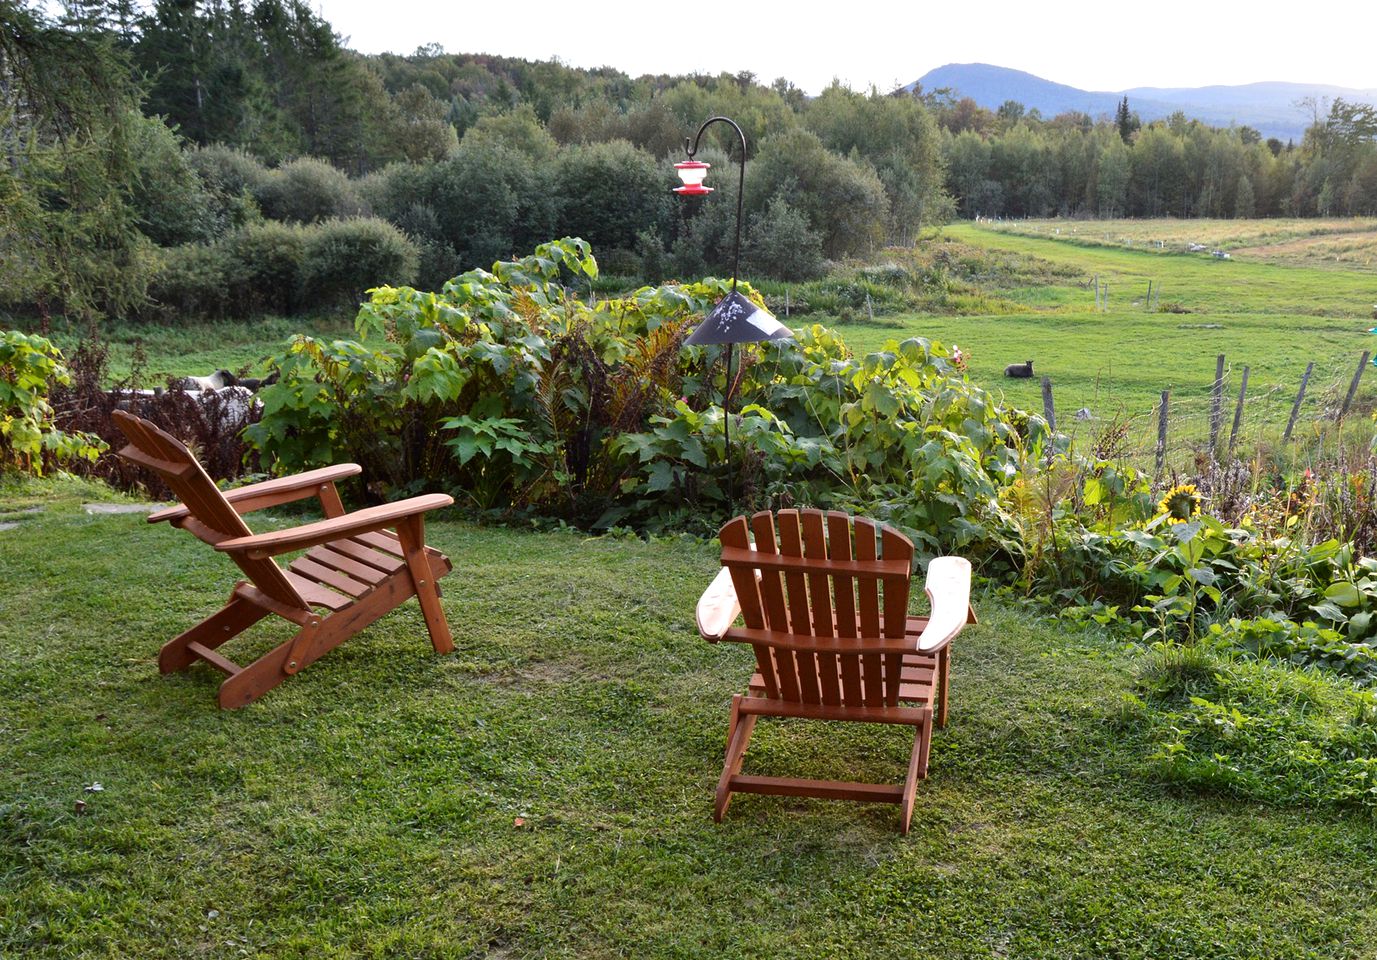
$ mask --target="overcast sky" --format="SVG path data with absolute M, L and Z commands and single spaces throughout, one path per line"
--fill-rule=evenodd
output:
M 423 43 L 439 43 L 449 52 L 481 52 L 537 59 L 556 57 L 575 67 L 612 66 L 630 74 L 751 71 L 766 83 L 781 75 L 813 94 L 837 78 L 852 87 L 891 89 L 945 63 L 983 62 L 1019 69 L 1080 88 L 1109 91 L 1141 86 L 1192 86 L 1282 80 L 1377 89 L 1377 62 L 1372 41 L 1377 12 L 1369 0 L 1317 0 L 1294 4 L 1242 4 L 1234 0 L 1140 3 L 977 0 L 891 3 L 857 0 L 828 3 L 692 3 L 613 0 L 486 2 L 419 0 L 312 0 L 352 48 L 362 51 L 409 53 Z

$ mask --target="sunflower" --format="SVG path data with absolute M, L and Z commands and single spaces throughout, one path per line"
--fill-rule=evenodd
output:
M 1169 523 L 1173 524 L 1186 522 L 1201 512 L 1202 498 L 1194 484 L 1179 484 L 1169 489 L 1163 497 L 1158 506 L 1159 513 L 1167 516 Z

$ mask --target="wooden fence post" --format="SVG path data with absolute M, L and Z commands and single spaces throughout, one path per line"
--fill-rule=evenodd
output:
M 790 314 L 790 293 L 788 288 L 786 286 L 785 297 L 785 310 L 786 318 L 788 318 Z
M 1042 394 L 1045 418 L 1048 424 L 1050 432 L 1055 433 L 1056 428 L 1055 423 L 1055 415 L 1053 397 L 1052 384 L 1048 376 L 1043 376 L 1041 379 Z
M 1094 275 L 1094 286 L 1095 308 L 1096 312 L 1099 312 L 1100 308 L 1100 288 L 1098 275 Z
M 1237 402 L 1228 443 L 1228 456 L 1232 458 L 1238 434 L 1241 426 L 1245 399 L 1249 376 L 1249 367 L 1245 365 L 1243 369 Z
M 1216 374 L 1211 393 L 1210 434 L 1210 457 L 1217 458 L 1219 432 L 1222 424 L 1222 408 L 1223 382 L 1225 363 L 1225 355 L 1221 354 L 1217 356 Z
M 1340 411 L 1338 419 L 1341 421 L 1348 411 L 1357 391 L 1363 373 L 1369 360 L 1370 355 L 1369 351 L 1364 351 L 1361 358 Z
M 1311 361 L 1304 372 L 1296 398 L 1294 402 L 1282 440 L 1284 444 L 1289 441 L 1306 391 L 1307 384 L 1313 370 L 1314 363 Z
M 1156 473 L 1160 475 L 1164 467 L 1167 443 L 1168 415 L 1168 408 L 1170 391 L 1164 390 L 1161 394 L 1159 410 L 1157 447 L 1156 448 Z
M 1147 290 L 1144 303 L 1145 303 L 1145 311 L 1150 310 L 1152 301 L 1153 289 L 1153 282 L 1150 278 L 1147 283 Z

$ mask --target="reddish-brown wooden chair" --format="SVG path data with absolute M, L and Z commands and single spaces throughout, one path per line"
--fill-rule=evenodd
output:
M 452 504 L 448 495 L 430 494 L 346 514 L 334 483 L 361 472 L 359 465 L 343 464 L 221 492 L 185 445 L 148 421 L 118 410 L 113 417 L 130 442 L 118 452 L 121 457 L 156 472 L 182 502 L 149 515 L 149 523 L 167 521 L 229 555 L 248 579 L 235 585 L 224 608 L 161 647 L 159 665 L 163 674 L 184 669 L 199 659 L 229 675 L 218 689 L 221 708 L 238 708 L 251 702 L 415 595 L 419 601 L 434 649 L 441 654 L 453 651 L 452 637 L 439 602 L 438 580 L 452 569 L 448 557 L 424 544 L 423 513 Z M 300 627 L 293 638 L 242 667 L 217 652 L 217 648 L 271 613 Z M 327 519 L 255 536 L 241 518 L 243 513 L 317 496 Z M 272 557 L 306 549 L 283 570 Z
M 696 625 L 706 640 L 748 643 L 754 648 L 757 669 L 745 695 L 733 698 L 724 768 L 717 789 L 714 816 L 720 822 L 735 792 L 818 797 L 900 804 L 900 830 L 908 832 L 918 780 L 926 777 L 935 709 L 939 725 L 946 725 L 951 641 L 974 616 L 969 604 L 970 564 L 961 557 L 939 557 L 929 564 L 926 587 L 932 608 L 927 618 L 907 615 L 914 546 L 905 536 L 871 521 L 836 512 L 784 510 L 776 517 L 767 511 L 731 520 L 719 530 L 723 569 L 699 601 Z M 761 716 L 913 725 L 916 731 L 907 776 L 902 786 L 744 775 L 740 771 L 756 720 Z M 746 626 L 733 626 L 740 614 Z

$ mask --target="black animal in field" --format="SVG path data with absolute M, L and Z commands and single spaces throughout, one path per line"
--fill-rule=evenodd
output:
M 1030 359 L 1021 364 L 1017 363 L 1006 366 L 1004 373 L 1005 377 L 1018 378 L 1031 378 L 1033 375 L 1033 361 Z

